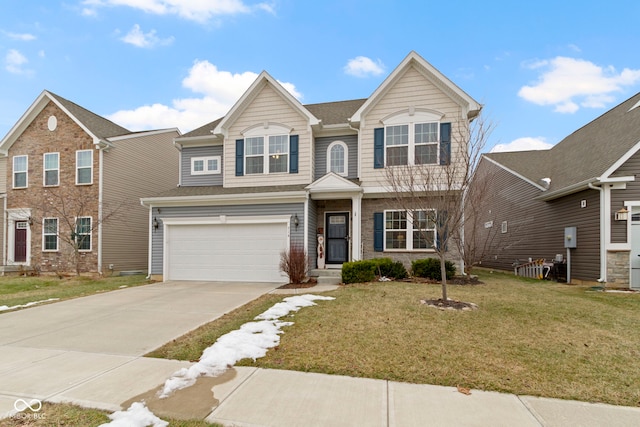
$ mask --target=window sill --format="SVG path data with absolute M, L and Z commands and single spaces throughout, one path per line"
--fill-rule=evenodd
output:
M 434 253 L 437 251 L 434 249 L 387 249 L 385 248 L 383 252 L 396 253 Z

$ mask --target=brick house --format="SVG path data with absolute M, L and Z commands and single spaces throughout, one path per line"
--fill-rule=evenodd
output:
M 51 92 L 43 91 L 21 118 L 0 142 L 0 194 L 3 204 L 1 239 L 2 271 L 31 270 L 46 272 L 106 272 L 146 270 L 148 243 L 148 214 L 138 201 L 142 194 L 157 193 L 176 186 L 178 179 L 177 168 L 161 166 L 176 164 L 178 157 L 172 141 L 181 134 L 176 128 L 134 133 Z

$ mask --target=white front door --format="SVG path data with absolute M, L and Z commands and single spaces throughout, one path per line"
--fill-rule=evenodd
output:
M 630 287 L 633 289 L 640 289 L 640 206 L 633 206 L 631 214 L 631 230 L 630 234 L 631 248 L 630 256 L 631 276 L 631 280 Z

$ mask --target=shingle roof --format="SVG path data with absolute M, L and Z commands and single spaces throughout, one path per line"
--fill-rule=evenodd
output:
M 357 99 L 351 100 L 313 104 L 304 105 L 304 107 L 312 113 L 316 118 L 320 119 L 323 125 L 344 124 L 348 124 L 348 120 L 367 99 Z M 210 136 L 211 133 L 222 120 L 224 118 L 219 118 L 187 133 L 181 136 L 184 138 L 206 136 Z
M 129 130 L 114 123 L 109 120 L 94 113 L 62 97 L 51 92 L 47 92 L 62 105 L 78 120 L 90 131 L 97 137 L 102 139 L 117 136 L 125 135 L 132 133 Z
M 640 106 L 632 108 L 640 103 L 640 92 L 602 115 L 565 138 L 549 150 L 508 153 L 490 153 L 485 156 L 522 175 L 535 182 L 546 177 L 552 178 L 549 191 L 557 191 L 602 175 L 640 141 Z
M 262 193 L 280 193 L 294 191 L 302 191 L 306 187 L 306 183 L 301 185 L 274 186 L 254 187 L 234 187 L 230 188 L 219 186 L 191 186 L 177 187 L 157 195 L 155 197 L 164 197 L 168 198 L 177 197 L 214 196 L 223 195 L 241 194 Z

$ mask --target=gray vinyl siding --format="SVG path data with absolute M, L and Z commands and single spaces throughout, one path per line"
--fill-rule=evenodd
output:
M 212 186 L 223 185 L 223 177 L 222 173 L 224 160 L 223 157 L 223 148 L 221 144 L 217 146 L 197 147 L 184 147 L 181 154 L 181 175 L 182 179 L 181 184 L 183 186 Z M 191 175 L 191 159 L 194 157 L 207 157 L 210 156 L 220 156 L 221 160 L 221 173 L 208 175 Z
M 285 215 L 291 215 L 292 217 L 297 214 L 299 221 L 299 225 L 297 229 L 291 222 L 290 227 L 290 243 L 304 242 L 304 203 L 290 203 L 288 204 L 272 204 L 225 206 L 167 207 L 160 208 L 161 213 L 157 213 L 157 208 L 153 208 L 153 215 L 156 216 L 160 224 L 157 230 L 152 231 L 152 259 L 151 274 L 159 275 L 163 274 L 163 242 L 164 238 L 162 220 L 166 218 L 213 217 L 222 215 L 231 216 Z
M 330 144 L 335 141 L 342 141 L 347 145 L 348 151 L 348 159 L 347 163 L 348 169 L 348 175 L 345 177 L 354 179 L 358 178 L 357 163 L 358 148 L 357 145 L 357 135 L 346 135 L 344 136 L 315 138 L 315 171 L 314 180 L 316 180 L 323 176 L 327 173 L 327 150 Z
M 480 227 L 477 237 L 466 234 L 466 238 L 489 239 L 490 249 L 482 261 L 482 266 L 512 271 L 514 262 L 522 262 L 530 259 L 545 259 L 551 262 L 558 253 L 566 257 L 566 250 L 564 246 L 564 227 L 577 227 L 577 248 L 571 250 L 571 276 L 575 279 L 594 281 L 600 277 L 599 191 L 587 190 L 548 202 L 534 199 L 542 193 L 539 189 L 502 169 L 483 161 L 481 171 L 493 173 L 492 189 L 496 190 L 488 193 L 489 208 L 484 217 L 478 219 L 481 224 L 492 221 L 493 226 L 489 228 Z M 501 233 L 501 223 L 507 220 L 507 233 Z M 586 199 L 586 207 L 582 208 L 580 203 Z
M 178 136 L 178 132 L 164 132 L 147 135 L 143 135 L 113 142 L 114 146 L 104 153 L 103 188 L 103 214 L 106 218 L 103 224 L 102 237 L 103 235 L 102 266 L 106 271 L 112 263 L 115 271 L 148 270 L 149 233 L 149 210 L 140 204 L 140 197 L 151 197 L 175 188 L 178 182 L 178 152 L 173 145 L 173 138 Z
M 308 204 L 308 246 L 307 250 L 309 262 L 311 268 L 317 268 L 317 204 L 315 200 L 309 199 Z
M 640 182 L 638 180 L 626 183 L 626 189 L 622 190 L 612 190 L 611 199 L 611 243 L 627 243 L 627 221 L 615 221 L 614 216 L 616 211 L 620 210 L 624 205 L 624 201 L 640 201 Z M 640 154 L 635 154 L 613 174 L 614 177 L 629 176 L 636 176 L 637 171 L 640 170 Z

